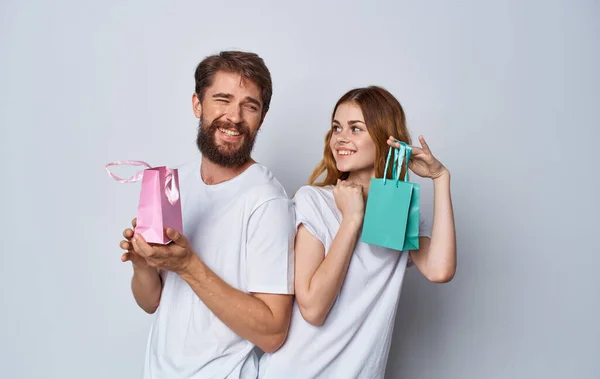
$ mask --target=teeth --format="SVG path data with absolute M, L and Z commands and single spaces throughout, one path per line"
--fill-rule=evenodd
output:
M 236 136 L 240 135 L 240 133 L 236 131 L 226 130 L 228 129 L 219 128 L 220 131 L 225 134 L 229 136 Z
M 354 151 L 346 151 L 348 150 L 340 151 L 342 150 L 338 151 L 338 154 L 341 155 L 351 155 L 355 153 Z

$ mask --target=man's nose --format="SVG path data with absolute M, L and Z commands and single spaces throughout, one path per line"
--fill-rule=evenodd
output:
M 239 123 L 242 119 L 241 112 L 241 108 L 238 104 L 234 104 L 232 103 L 227 110 L 227 114 L 226 116 L 228 121 L 235 124 Z

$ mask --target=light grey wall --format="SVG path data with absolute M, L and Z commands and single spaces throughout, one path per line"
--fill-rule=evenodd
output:
M 405 281 L 386 378 L 600 378 L 600 248 L 598 244 L 598 158 L 593 152 L 600 136 L 597 112 L 600 101 L 600 5 L 593 1 L 458 1 L 321 2 L 79 1 L 3 1 L 0 5 L 0 152 L 2 160 L 0 299 L 0 376 L 4 378 L 135 378 L 139 375 L 151 317 L 137 308 L 129 291 L 130 265 L 120 263 L 119 234 L 135 214 L 139 185 L 118 184 L 107 176 L 102 165 L 116 159 L 143 159 L 154 165 L 171 165 L 194 159 L 196 124 L 190 104 L 195 66 L 205 55 L 233 48 L 255 51 L 265 58 L 274 78 L 274 99 L 256 148 L 256 157 L 271 168 L 292 194 L 303 183 L 319 159 L 330 112 L 337 98 L 352 87 L 379 83 L 393 92 L 405 106 L 412 135 L 424 134 L 435 154 L 452 170 L 460 265 L 455 280 L 445 285 L 429 284 L 412 269 Z M 431 212 L 431 183 L 423 182 L 423 208 Z

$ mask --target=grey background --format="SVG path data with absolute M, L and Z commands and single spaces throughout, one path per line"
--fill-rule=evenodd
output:
M 229 48 L 259 52 L 271 69 L 274 82 L 273 101 L 255 151 L 256 158 L 272 169 L 291 194 L 304 182 L 320 158 L 331 110 L 336 100 L 351 87 L 378 84 L 387 87 L 404 105 L 413 137 L 423 133 L 438 158 L 451 169 L 460 263 L 455 279 L 447 285 L 430 284 L 412 269 L 405 279 L 386 378 L 600 378 L 600 248 L 598 244 L 598 160 L 593 150 L 598 142 L 600 91 L 600 4 L 595 1 L 440 1 L 334 2 L 68 1 L 2 1 L 0 8 L 1 235 L 3 243 L 0 268 L 0 378 L 134 378 L 139 376 L 151 317 L 136 307 L 129 289 L 131 266 L 120 262 L 119 235 L 135 215 L 139 184 L 120 184 L 107 177 L 103 165 L 117 159 L 142 159 L 153 165 L 174 165 L 196 158 L 195 138 L 197 123 L 191 112 L 194 67 L 204 56 Z M 423 212 L 431 212 L 432 183 L 423 180 Z M 115 170 L 125 176 L 133 171 Z

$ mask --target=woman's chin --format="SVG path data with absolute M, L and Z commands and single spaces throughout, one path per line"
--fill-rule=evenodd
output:
M 348 172 L 350 168 L 346 165 L 342 164 L 337 164 L 336 166 L 337 170 L 343 173 L 346 172 Z

